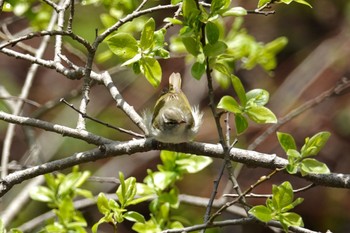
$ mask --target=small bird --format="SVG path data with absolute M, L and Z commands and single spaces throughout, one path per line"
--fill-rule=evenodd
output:
M 153 114 L 145 114 L 145 121 L 148 131 L 149 136 L 154 138 L 158 141 L 166 143 L 181 143 L 191 141 L 197 133 L 202 122 L 202 114 L 197 106 L 191 107 L 187 98 L 181 89 L 181 77 L 179 73 L 172 73 L 169 78 L 169 90 L 160 96 L 155 105 Z

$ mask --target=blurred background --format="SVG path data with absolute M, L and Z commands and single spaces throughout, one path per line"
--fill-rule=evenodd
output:
M 268 73 L 259 67 L 249 70 L 237 70 L 236 75 L 243 80 L 246 90 L 261 88 L 268 90 L 271 97 L 268 107 L 280 118 L 338 84 L 343 77 L 350 78 L 350 5 L 348 0 L 319 0 L 310 2 L 312 8 L 296 3 L 273 5 L 274 14 L 266 16 L 257 14 L 250 14 L 244 18 L 243 27 L 259 41 L 266 43 L 280 36 L 288 37 L 288 44 L 278 56 L 278 66 L 274 71 Z M 199 105 L 204 113 L 204 123 L 196 139 L 203 142 L 218 143 L 218 137 L 214 121 L 208 106 L 207 83 L 205 77 L 200 80 L 192 79 L 190 72 L 190 65 L 184 56 L 176 56 L 167 60 L 160 60 L 163 71 L 163 77 L 160 87 L 156 89 L 151 86 L 144 77 L 135 75 L 130 70 L 117 66 L 115 60 L 106 53 L 107 45 L 102 45 L 94 66 L 96 72 L 108 70 L 123 96 L 139 113 L 152 108 L 162 89 L 168 85 L 168 76 L 173 72 L 180 72 L 183 77 L 183 89 L 192 105 Z M 343 173 L 350 173 L 350 97 L 349 90 L 323 101 L 316 106 L 303 112 L 283 125 L 279 130 L 293 135 L 299 147 L 303 145 L 304 139 L 321 131 L 329 131 L 332 135 L 326 146 L 319 155 L 318 159 L 326 163 L 332 172 Z M 72 127 L 76 125 L 77 113 L 57 101 L 63 97 L 77 107 L 80 99 L 81 80 L 72 81 L 53 71 L 45 68 L 39 68 L 28 98 L 35 103 L 25 104 L 21 114 Z M 304 203 L 295 209 L 303 218 L 306 227 L 315 231 L 350 232 L 350 190 L 321 187 L 315 187 L 296 195 L 304 198 Z M 36 165 L 48 161 L 69 156 L 77 152 L 94 148 L 94 146 L 78 140 L 32 128 L 17 126 L 11 149 L 10 161 L 14 168 L 18 165 L 25 166 Z M 146 168 L 155 169 L 160 162 L 158 150 L 130 156 L 126 155 L 97 161 L 81 165 L 81 170 L 87 169 L 92 170 L 94 176 L 116 177 L 120 170 L 127 176 L 135 176 L 140 183 L 146 175 Z M 138 128 L 117 108 L 109 93 L 104 86 L 96 84 L 92 87 L 88 109 L 89 115 L 114 125 L 139 132 Z M 29 62 L 0 54 L 0 85 L 10 96 L 18 96 L 30 66 Z M 92 41 L 95 35 L 95 29 L 102 30 L 105 26 L 100 22 L 99 14 L 109 12 L 101 5 L 85 5 L 76 4 L 73 32 Z M 285 157 L 274 133 L 267 137 L 260 144 L 252 144 L 257 137 L 266 131 L 269 126 L 258 125 L 251 122 L 247 132 L 237 137 L 232 129 L 232 139 L 238 138 L 237 147 L 254 149 L 260 152 L 279 155 Z M 205 197 L 209 197 L 213 187 L 213 182 L 223 161 L 216 160 L 206 170 L 194 175 L 189 175 L 178 185 L 182 193 Z M 1 40 L 5 40 L 9 33 L 15 36 L 28 28 L 28 20 L 3 11 L 0 17 L 1 33 Z M 44 204 L 28 200 L 19 211 L 11 216 L 10 227 L 18 226 L 47 210 Z M 288 179 L 296 189 L 309 185 L 306 181 L 283 174 L 279 174 L 256 189 L 254 193 L 271 193 L 271 184 L 279 184 Z M 265 169 L 243 167 L 238 176 L 238 181 L 243 190 L 270 171 Z M 131 136 L 122 134 L 88 120 L 87 130 L 114 140 L 130 140 Z M 15 187 L 3 197 L 0 207 L 2 211 L 7 210 L 32 181 L 28 181 Z M 67 39 L 64 52 L 74 63 L 84 66 L 85 52 Z M 193 223 L 201 223 L 205 210 L 201 207 L 186 206 L 186 213 L 181 207 L 178 211 Z M 269 228 L 258 226 L 216 228 L 207 232 L 272 232 Z M 87 185 L 96 195 L 100 192 L 115 192 L 116 185 L 112 183 L 102 183 L 90 181 Z M 96 209 L 92 207 L 81 211 L 95 224 L 101 216 Z M 215 99 L 218 103 L 222 95 L 235 93 L 232 88 L 224 89 L 215 83 Z M 257 1 L 232 1 L 236 5 L 242 6 L 248 9 L 255 9 Z M 2 148 L 8 124 L 0 120 L 0 148 Z M 233 193 L 233 190 L 225 190 L 227 178 L 223 178 L 217 198 L 225 192 Z M 173 11 L 152 14 L 157 20 L 172 15 Z M 52 59 L 53 54 L 53 43 L 50 43 L 44 57 Z M 0 109 L 9 112 L 7 99 L 0 99 Z M 124 223 L 118 228 L 118 232 L 130 232 L 130 224 Z M 35 47 L 41 42 L 39 38 L 28 41 L 28 45 Z M 172 27 L 167 34 L 168 40 L 172 34 L 178 33 L 178 27 Z M 137 211 L 147 215 L 147 205 L 137 207 Z M 248 199 L 251 205 L 263 203 L 263 199 Z M 102 226 L 100 232 L 110 232 L 109 226 Z M 227 21 L 224 26 L 232 28 L 232 22 Z M 228 214 L 219 218 L 224 219 L 235 217 Z M 163 24 L 161 20 L 156 24 L 159 28 Z M 143 27 L 140 23 L 136 31 Z

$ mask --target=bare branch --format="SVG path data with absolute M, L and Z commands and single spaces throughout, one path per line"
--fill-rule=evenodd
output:
M 111 95 L 116 102 L 117 107 L 121 109 L 144 133 L 147 133 L 147 129 L 142 118 L 140 116 L 134 109 L 134 108 L 127 103 L 122 97 L 119 91 L 115 85 L 114 84 L 111 77 L 107 71 L 103 73 L 102 73 L 101 77 L 102 81 L 105 86 L 109 91 Z
M 24 102 L 20 99 L 27 99 L 28 96 L 37 71 L 39 67 L 37 64 L 32 64 L 29 69 L 23 86 L 21 92 L 19 96 L 19 100 L 16 104 L 14 108 L 13 115 L 19 115 L 22 109 Z M 10 154 L 10 150 L 12 143 L 13 138 L 14 134 L 15 126 L 16 125 L 10 124 L 7 129 L 3 147 L 2 152 L 2 157 L 1 164 L 2 168 L 1 175 L 2 178 L 7 175 L 7 165 L 9 160 Z M 43 56 L 46 49 L 49 41 L 49 37 L 45 36 L 41 42 L 37 51 L 36 50 L 35 58 L 40 58 Z M 57 18 L 57 14 L 53 13 L 48 26 L 48 30 L 53 29 Z
M 67 136 L 75 138 L 80 139 L 89 143 L 97 145 L 102 145 L 104 144 L 113 142 L 114 141 L 93 134 L 86 131 L 78 130 L 64 126 L 56 124 L 54 124 L 44 121 L 32 118 L 13 115 L 0 111 L 0 119 L 11 123 L 23 125 L 30 126 L 53 132 Z

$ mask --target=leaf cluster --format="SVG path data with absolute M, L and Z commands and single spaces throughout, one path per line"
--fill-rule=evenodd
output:
M 240 134 L 244 132 L 248 127 L 248 118 L 257 123 L 276 123 L 277 119 L 273 112 L 264 106 L 268 103 L 269 98 L 269 94 L 266 90 L 260 89 L 254 89 L 248 92 L 246 92 L 240 80 L 237 76 L 231 75 L 232 84 L 240 102 L 239 104 L 234 97 L 226 95 L 222 97 L 217 107 L 226 111 L 233 113 L 235 117 L 235 124 L 237 133 Z
M 308 174 L 326 174 L 330 173 L 330 171 L 325 163 L 323 163 L 315 159 L 310 157 L 318 154 L 323 147 L 324 147 L 330 136 L 330 132 L 320 132 L 310 138 L 305 138 L 305 143 L 302 147 L 300 151 L 297 150 L 296 144 L 294 138 L 290 134 L 278 132 L 277 135 L 279 143 L 286 153 L 288 157 L 288 164 L 286 167 L 287 172 L 291 174 L 296 174 L 298 171 L 304 176 Z
M 288 228 L 291 226 L 299 226 L 299 227 L 304 225 L 301 216 L 293 212 L 290 212 L 292 209 L 303 202 L 303 198 L 298 198 L 294 201 L 294 195 L 292 185 L 287 181 L 278 186 L 273 185 L 272 190 L 272 197 L 267 199 L 265 205 L 261 205 L 255 206 L 249 210 L 249 213 L 256 217 L 258 219 L 263 222 L 268 222 L 272 220 L 276 220 L 280 222 L 285 232 L 288 232 Z
M 141 34 L 140 40 L 136 40 L 132 35 L 128 33 L 120 32 L 108 38 L 107 42 L 109 47 L 114 54 L 117 55 L 118 59 L 122 62 L 121 66 L 131 66 L 136 74 L 142 73 L 153 86 L 156 87 L 160 84 L 162 73 L 161 67 L 156 57 L 166 58 L 170 57 L 168 51 L 164 49 L 165 41 L 164 43 L 165 30 L 161 29 L 155 32 L 155 22 L 153 18 L 150 18 L 145 24 Z
M 81 187 L 90 175 L 89 171 L 80 172 L 77 166 L 74 166 L 72 172 L 66 175 L 59 173 L 55 175 L 51 174 L 46 174 L 45 179 L 47 186 L 38 186 L 32 189 L 30 193 L 31 199 L 45 203 L 53 210 L 57 217 L 57 220 L 53 220 L 48 224 L 39 232 L 71 232 L 69 231 L 85 233 L 86 232 L 85 228 L 87 225 L 86 221 L 80 211 L 76 210 L 73 204 L 74 199 L 79 196 L 87 198 L 92 198 L 92 194 L 89 190 L 83 189 Z
M 161 151 L 161 158 L 162 164 L 158 166 L 158 171 L 154 172 L 148 169 L 148 174 L 145 178 L 143 183 L 137 183 L 137 190 L 139 195 L 144 197 L 151 196 L 155 197 L 148 206 L 151 214 L 151 217 L 146 223 L 138 222 L 134 224 L 133 229 L 134 230 L 140 233 L 153 232 L 160 232 L 161 230 L 177 228 L 182 228 L 183 224 L 179 220 L 182 216 L 173 216 L 170 211 L 179 207 L 179 191 L 175 184 L 178 181 L 182 179 L 185 174 L 199 172 L 209 165 L 212 161 L 212 159 L 207 157 L 181 153 L 168 151 Z

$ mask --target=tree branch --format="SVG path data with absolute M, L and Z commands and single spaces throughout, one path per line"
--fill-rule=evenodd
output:
M 133 154 L 139 152 L 144 152 L 152 150 L 171 150 L 185 153 L 189 153 L 224 159 L 222 146 L 218 144 L 213 144 L 196 142 L 176 144 L 170 144 L 162 143 L 149 139 L 135 139 L 130 141 L 110 143 L 91 150 L 77 153 L 69 157 L 49 162 L 9 174 L 0 181 L 0 197 L 10 190 L 13 186 L 31 178 L 51 172 L 60 170 L 84 163 L 106 158 L 128 154 Z M 232 161 L 244 163 L 249 166 L 254 166 L 272 169 L 281 168 L 288 164 L 287 160 L 275 155 L 267 154 L 235 148 L 230 149 L 230 160 Z M 330 173 L 332 174 L 310 174 L 303 177 L 299 174 L 296 175 L 301 177 L 318 185 L 330 187 L 350 189 L 350 174 Z
M 113 141 L 103 137 L 99 136 L 86 131 L 74 129 L 72 128 L 56 124 L 52 124 L 52 123 L 28 117 L 17 116 L 0 111 L 0 119 L 5 121 L 11 123 L 34 127 L 60 134 L 85 141 L 85 142 L 97 145 L 101 145 L 105 144 L 112 143 Z

